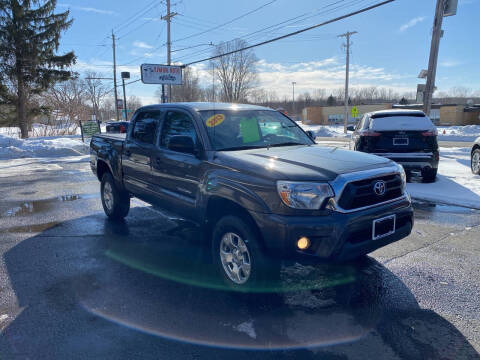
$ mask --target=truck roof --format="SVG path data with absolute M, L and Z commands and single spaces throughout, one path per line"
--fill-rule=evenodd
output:
M 196 111 L 215 110 L 268 110 L 273 111 L 273 109 L 266 107 L 247 104 L 224 103 L 204 102 L 180 102 L 176 103 L 157 104 L 145 106 L 140 109 L 147 110 L 160 109 L 164 107 L 177 107 Z

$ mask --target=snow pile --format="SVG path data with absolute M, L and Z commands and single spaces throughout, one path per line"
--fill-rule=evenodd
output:
M 461 126 L 437 127 L 438 133 L 438 139 L 444 141 L 461 141 L 472 142 L 478 137 L 480 137 L 480 125 L 467 125 L 465 126 Z
M 415 199 L 451 205 L 463 206 L 480 209 L 480 176 L 471 174 L 470 165 L 470 148 L 440 148 L 440 160 L 437 181 L 434 183 L 408 183 L 407 188 L 411 196 Z
M 5 159 L 43 157 L 59 157 L 84 155 L 89 153 L 89 145 L 86 143 L 82 143 L 77 137 L 49 137 L 26 139 L 25 140 L 3 135 L 0 134 L 0 159 Z
M 309 125 L 298 122 L 299 126 L 301 126 L 302 127 L 304 131 L 311 131 L 314 133 L 315 137 L 345 137 L 350 136 L 351 132 L 350 134 L 344 134 L 343 130 L 343 126 L 327 125 Z

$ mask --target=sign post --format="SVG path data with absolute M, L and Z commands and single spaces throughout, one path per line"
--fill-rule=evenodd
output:
M 80 120 L 80 127 L 81 131 L 82 141 L 83 143 L 85 137 L 91 137 L 95 134 L 100 133 L 100 128 L 99 124 L 95 121 L 91 121 L 83 122 L 83 124 Z

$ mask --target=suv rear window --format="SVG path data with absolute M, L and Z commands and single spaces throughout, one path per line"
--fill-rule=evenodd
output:
M 391 116 L 373 117 L 370 121 L 370 129 L 376 131 L 393 131 L 397 130 L 410 131 L 416 131 L 414 130 L 422 131 L 435 130 L 435 127 L 429 118 L 425 116 L 410 115 L 406 116 L 395 114 L 395 116 Z

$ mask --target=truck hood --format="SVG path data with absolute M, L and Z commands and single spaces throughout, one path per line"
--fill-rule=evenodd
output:
M 278 180 L 283 179 L 297 181 L 330 181 L 335 179 L 338 175 L 346 173 L 379 168 L 391 165 L 392 161 L 385 158 L 359 152 L 315 145 L 303 146 L 291 146 L 231 151 L 221 151 L 216 153 L 217 162 L 238 171 Z

